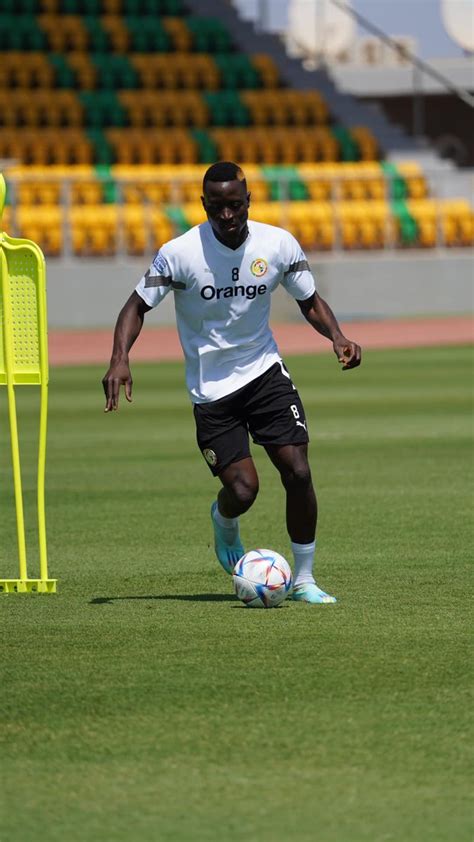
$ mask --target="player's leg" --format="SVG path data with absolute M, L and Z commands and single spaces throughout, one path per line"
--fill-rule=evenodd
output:
M 307 456 L 308 434 L 304 409 L 299 395 L 285 366 L 281 363 L 272 367 L 257 383 L 251 401 L 248 405 L 249 411 L 248 419 L 249 429 L 255 442 L 264 446 L 279 471 L 286 493 L 287 527 L 291 541 L 295 564 L 294 589 L 294 599 L 315 603 L 337 601 L 319 589 L 314 580 L 313 571 L 315 548 L 315 536 L 317 516 L 317 503 Z
M 319 588 L 314 579 L 314 560 L 316 544 L 317 502 L 309 465 L 306 444 L 290 445 L 266 445 L 265 448 L 271 460 L 278 470 L 286 493 L 286 512 L 287 528 L 291 543 L 295 564 L 294 577 L 293 600 L 317 604 L 332 603 L 337 600 Z
M 226 466 L 218 475 L 223 487 L 219 492 L 217 499 L 219 512 L 227 519 L 235 519 L 248 510 L 255 500 L 259 489 L 258 477 L 253 459 L 250 456 Z
M 223 486 L 211 508 L 211 515 L 214 531 L 216 555 L 226 571 L 232 573 L 234 565 L 245 552 L 240 536 L 239 523 L 239 516 L 248 510 L 256 498 L 258 491 L 258 477 L 252 457 L 248 457 L 231 464 L 220 472 L 219 477 Z
M 194 410 L 198 445 L 213 475 L 220 478 L 222 486 L 217 498 L 211 506 L 211 517 L 214 533 L 214 544 L 217 557 L 222 566 L 228 573 L 232 573 L 235 564 L 244 553 L 244 549 L 240 536 L 238 519 L 252 504 L 258 492 L 258 478 L 250 452 L 247 424 L 238 414 L 241 389 L 236 398 L 236 393 L 228 398 L 202 405 L 195 405 Z
M 271 460 L 280 473 L 281 480 L 286 492 L 286 520 L 288 533 L 292 542 L 302 544 L 312 543 L 315 539 L 317 519 L 317 501 L 308 460 L 308 444 L 266 445 L 265 448 Z

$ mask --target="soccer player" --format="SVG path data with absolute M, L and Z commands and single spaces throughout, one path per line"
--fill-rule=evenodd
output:
M 111 364 L 102 382 L 106 398 L 105 412 L 118 410 L 120 388 L 123 384 L 127 401 L 132 400 L 132 379 L 129 364 L 129 352 L 141 330 L 146 312 L 158 305 L 172 289 L 174 296 L 178 331 L 185 358 L 187 386 L 194 411 L 198 445 L 213 475 L 223 484 L 210 510 L 217 558 L 228 574 L 244 553 L 238 519 L 252 506 L 258 491 L 258 478 L 249 447 L 249 432 L 255 444 L 262 445 L 278 471 L 286 493 L 286 519 L 294 560 L 293 600 L 314 604 L 333 603 L 337 600 L 319 588 L 313 576 L 317 514 L 317 505 L 308 458 L 308 430 L 302 401 L 281 358 L 269 326 L 270 295 L 280 283 L 296 301 L 311 327 L 330 340 L 343 370 L 360 365 L 362 349 L 344 336 L 328 304 L 319 296 L 306 258 L 296 239 L 284 229 L 248 220 L 250 199 L 243 170 L 233 162 L 217 162 L 204 175 L 202 201 L 208 220 L 162 246 L 120 313 L 115 328 Z

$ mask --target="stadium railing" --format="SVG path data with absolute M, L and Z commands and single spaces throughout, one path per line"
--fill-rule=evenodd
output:
M 364 165 L 338 164 L 301 165 L 290 167 L 266 167 L 253 164 L 244 165 L 252 195 L 251 218 L 285 227 L 295 235 L 307 250 L 340 251 L 450 247 L 468 247 L 474 245 L 474 212 L 467 200 L 429 198 L 427 184 L 435 184 L 435 175 L 420 172 L 415 162 L 407 162 L 392 173 L 377 162 L 364 162 Z M 204 166 L 170 167 L 116 165 L 102 169 L 87 164 L 76 167 L 5 167 L 8 186 L 8 217 L 11 233 L 36 239 L 47 255 L 145 255 L 158 248 L 161 244 L 206 219 L 199 199 Z

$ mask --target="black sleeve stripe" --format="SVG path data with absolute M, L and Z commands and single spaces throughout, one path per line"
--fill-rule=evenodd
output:
M 150 288 L 164 286 L 170 286 L 172 282 L 172 278 L 159 275 L 152 276 L 147 272 L 145 275 L 145 288 Z
M 171 276 L 163 276 L 161 275 L 151 276 L 148 269 L 144 277 L 145 281 L 145 288 L 151 288 L 171 286 L 174 289 L 185 289 L 186 285 L 181 282 L 174 282 Z
M 301 260 L 290 265 L 288 270 L 285 273 L 285 277 L 290 274 L 307 270 L 310 271 L 310 267 L 307 260 Z

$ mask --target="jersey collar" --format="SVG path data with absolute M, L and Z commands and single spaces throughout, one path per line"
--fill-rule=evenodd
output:
M 207 223 L 209 235 L 213 244 L 217 250 L 226 255 L 233 254 L 238 255 L 242 253 L 245 249 L 249 242 L 251 238 L 251 234 L 250 221 L 247 222 L 248 230 L 248 234 L 246 238 L 237 249 L 232 249 L 226 246 L 218 240 L 213 231 L 212 227 L 208 221 Z

